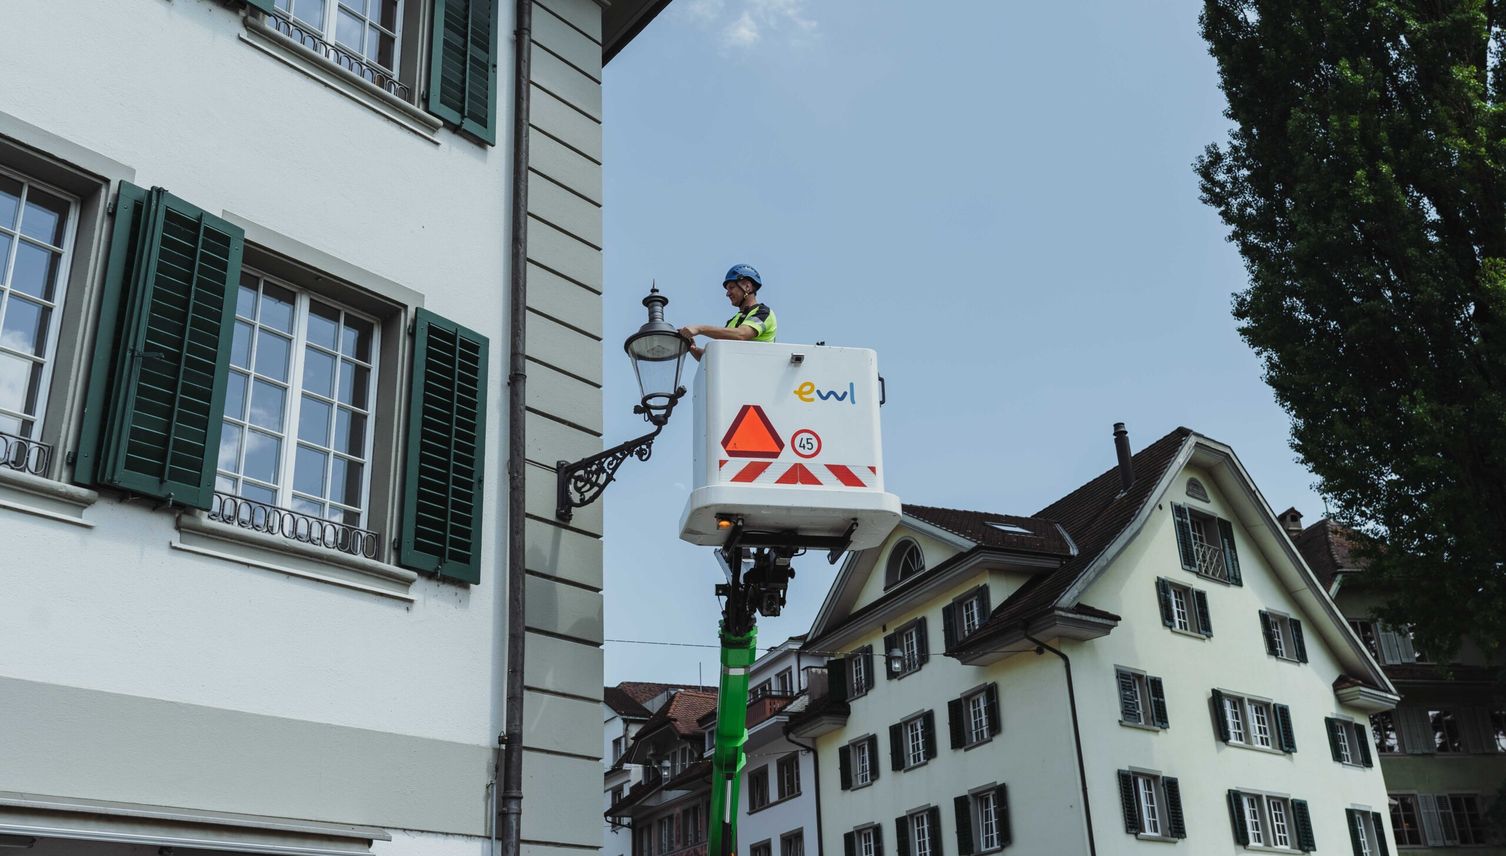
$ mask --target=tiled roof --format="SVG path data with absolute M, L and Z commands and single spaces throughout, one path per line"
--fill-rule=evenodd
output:
M 667 691 L 688 689 L 715 692 L 715 687 L 664 683 L 626 681 L 620 683 L 614 687 L 604 687 L 603 701 L 620 715 L 632 718 L 647 718 L 651 715 L 644 705 L 657 696 Z
M 686 689 L 678 692 L 643 724 L 638 733 L 641 736 L 649 734 L 666 723 L 672 726 L 677 735 L 684 737 L 697 735 L 702 733 L 697 721 L 707 713 L 715 709 L 717 702 L 716 691 Z
M 1072 545 L 1052 520 L 984 512 L 906 504 L 902 506 L 904 513 L 980 545 L 1065 557 L 1072 555 Z
M 1308 527 L 1293 538 L 1294 544 L 1304 559 L 1326 588 L 1331 585 L 1335 573 L 1340 570 L 1355 570 L 1364 565 L 1352 555 L 1352 545 L 1348 530 L 1325 517 Z
M 1192 432 L 1187 427 L 1179 427 L 1133 455 L 1134 481 L 1129 490 L 1121 493 L 1121 482 L 1117 464 L 1080 487 L 1026 519 L 1053 521 L 1062 525 L 1077 547 L 1077 554 L 1057 568 L 1031 579 L 996 608 L 984 625 L 969 638 L 970 644 L 976 644 L 1051 608 L 1132 521 L 1144 506 Z M 1084 607 L 1083 614 L 1110 615 L 1090 607 Z

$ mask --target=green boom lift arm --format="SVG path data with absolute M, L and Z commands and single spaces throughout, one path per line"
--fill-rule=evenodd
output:
M 719 552 L 729 581 L 716 587 L 716 595 L 725 599 L 719 633 L 721 646 L 718 709 L 713 750 L 707 856 L 735 856 L 740 774 L 745 764 L 746 726 L 750 669 L 756 657 L 756 615 L 776 616 L 785 603 L 788 584 L 795 574 L 789 562 L 809 547 L 826 548 L 829 561 L 834 565 L 851 542 L 856 520 L 842 536 L 801 536 L 793 532 L 761 533 L 744 531 L 741 520 L 729 521 L 729 537 Z M 752 562 L 744 574 L 745 560 Z

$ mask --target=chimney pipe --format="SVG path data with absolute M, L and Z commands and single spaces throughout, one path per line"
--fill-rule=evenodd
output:
M 1114 423 L 1114 441 L 1117 455 L 1121 486 L 1121 493 L 1127 492 L 1134 482 L 1134 474 L 1128 434 L 1124 423 Z

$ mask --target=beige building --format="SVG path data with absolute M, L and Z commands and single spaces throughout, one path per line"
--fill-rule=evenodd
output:
M 828 692 L 791 722 L 791 733 L 814 741 L 823 773 L 820 797 L 824 853 L 851 856 L 965 856 L 996 851 L 1061 854 L 1159 853 L 1171 845 L 1196 855 L 1264 851 L 1381 854 L 1391 834 L 1385 785 L 1368 749 L 1368 717 L 1395 707 L 1396 691 L 1297 552 L 1231 448 L 1183 427 L 1132 455 L 1118 433 L 1119 464 L 1029 517 L 908 505 L 902 523 L 884 546 L 850 556 L 817 616 L 807 648 L 846 653 L 828 663 Z
M 1402 697 L 1397 709 L 1371 715 L 1375 748 L 1386 782 L 1396 846 L 1418 853 L 1446 853 L 1452 848 L 1482 846 L 1490 842 L 1485 820 L 1506 781 L 1506 695 L 1499 677 L 1506 663 L 1490 661 L 1475 644 L 1467 639 L 1451 663 L 1438 663 L 1414 645 L 1406 628 L 1390 627 L 1376 620 L 1374 612 L 1388 593 L 1367 581 L 1364 561 L 1353 554 L 1347 530 L 1326 518 L 1303 529 L 1300 512 L 1290 508 L 1279 517 L 1300 551 L 1347 618 L 1352 629 L 1382 666 Z

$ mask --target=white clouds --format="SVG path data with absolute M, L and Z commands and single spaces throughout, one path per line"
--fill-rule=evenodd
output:
M 687 0 L 682 4 L 676 4 L 687 18 L 699 26 L 717 33 L 724 47 L 736 50 L 746 50 L 773 45 L 788 47 L 808 45 L 817 40 L 820 36 L 818 23 L 807 13 L 806 0 L 730 0 Z

